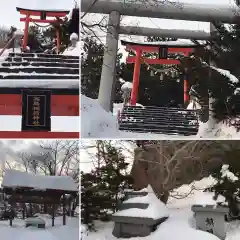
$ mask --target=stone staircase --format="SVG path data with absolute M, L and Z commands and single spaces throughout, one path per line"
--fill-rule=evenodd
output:
M 49 79 L 79 79 L 79 56 L 69 56 L 52 54 L 38 53 L 10 53 L 4 60 L 4 61 L 0 63 L 0 79 Z
M 126 131 L 144 133 L 166 134 L 169 135 L 181 135 L 188 136 L 197 134 L 199 125 L 198 122 L 197 110 L 189 110 L 182 108 L 159 107 L 151 106 L 142 107 L 140 106 L 125 106 L 120 115 L 119 122 L 119 130 Z

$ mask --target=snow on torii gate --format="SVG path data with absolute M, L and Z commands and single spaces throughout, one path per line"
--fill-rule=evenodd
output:
M 121 43 L 125 46 L 127 51 L 135 51 L 136 55 L 135 57 L 128 56 L 126 60 L 127 63 L 134 63 L 133 84 L 130 101 L 130 105 L 136 105 L 138 94 L 139 83 L 141 63 L 145 62 L 148 64 L 164 64 L 169 65 L 176 64 L 176 65 L 180 64 L 180 61 L 176 59 L 168 59 L 168 53 L 181 53 L 185 56 L 187 56 L 194 51 L 195 48 L 202 47 L 206 46 L 206 44 L 196 44 L 190 41 L 188 42 L 171 41 L 167 42 L 131 42 L 122 40 Z M 184 104 L 187 104 L 189 100 L 189 89 L 188 78 L 185 73 L 184 80 L 184 92 L 183 94 Z M 151 59 L 142 57 L 143 52 L 154 52 L 159 54 L 159 59 Z
M 49 10 L 31 9 L 27 9 L 16 7 L 17 11 L 21 13 L 19 14 L 25 15 L 25 17 L 20 19 L 21 22 L 25 22 L 24 35 L 23 42 L 23 46 L 22 46 L 24 50 L 26 49 L 28 41 L 28 36 L 29 24 L 30 22 L 37 23 L 51 23 L 60 24 L 61 18 L 62 17 L 66 17 L 66 15 L 70 12 L 67 10 Z M 60 34 L 59 29 L 56 28 L 56 32 L 57 48 L 58 54 L 60 50 Z M 32 18 L 30 17 L 33 16 L 40 17 L 40 19 Z M 54 17 L 57 19 L 47 19 L 47 17 Z
M 144 4 L 140 1 L 129 2 L 125 1 L 118 1 L 98 0 L 97 2 L 94 0 L 81 0 L 81 12 L 109 14 L 108 29 L 106 39 L 106 45 L 104 54 L 102 71 L 98 99 L 102 107 L 107 111 L 109 111 L 111 105 L 113 89 L 115 84 L 116 78 L 115 74 L 116 70 L 116 59 L 118 47 L 118 38 L 120 33 L 139 35 L 147 36 L 146 32 L 148 32 L 149 36 L 156 35 L 152 29 L 152 31 L 146 28 L 141 31 L 138 27 L 138 32 L 131 31 L 131 28 L 121 27 L 120 24 L 120 16 L 124 15 L 142 17 L 159 18 L 195 21 L 210 22 L 239 23 L 240 19 L 240 8 L 236 6 L 231 6 L 227 5 L 225 6 L 202 4 L 196 4 L 172 2 L 169 4 L 163 1 L 156 4 L 156 2 L 148 1 Z M 179 30 L 172 30 L 171 34 L 174 38 L 174 31 L 176 35 L 175 37 L 179 37 Z

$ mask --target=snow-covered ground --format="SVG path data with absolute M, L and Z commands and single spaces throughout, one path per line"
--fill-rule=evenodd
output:
M 82 42 L 80 41 L 78 41 L 76 45 L 76 47 L 69 46 L 63 53 L 63 55 L 78 56 L 80 56 L 81 51 L 82 47 Z
M 79 222 L 78 218 L 68 218 L 65 226 L 62 225 L 62 217 L 55 217 L 55 225 L 53 228 L 51 224 L 52 220 L 50 216 L 42 215 L 40 216 L 45 220 L 46 224 L 46 229 L 40 229 L 32 227 L 25 228 L 25 224 L 24 220 L 16 219 L 13 220 L 13 225 L 11 228 L 9 225 L 9 221 L 0 221 L 0 239 L 3 240 L 64 240 L 68 239 L 75 240 L 79 240 Z
M 182 199 L 178 199 L 171 197 L 167 205 L 170 215 L 168 219 L 158 227 L 159 228 L 148 237 L 143 237 L 129 238 L 135 240 L 220 240 L 212 234 L 195 229 L 195 222 L 191 208 L 192 205 L 201 203 L 208 204 L 212 204 L 213 202 L 212 198 L 213 194 L 209 193 L 203 192 L 203 189 L 210 186 L 214 183 L 214 179 L 210 177 L 204 178 L 200 181 L 193 182 L 189 185 L 184 185 L 174 191 L 175 195 L 177 191 L 179 197 L 184 196 L 188 196 Z M 85 232 L 84 236 L 82 240 L 118 240 L 112 234 L 114 223 L 112 222 L 102 223 L 104 222 L 96 222 L 97 232 L 87 232 L 85 226 L 82 226 L 81 232 Z M 234 221 L 226 224 L 226 228 L 227 236 L 225 240 L 240 240 L 240 221 Z M 191 191 L 194 185 L 196 190 Z M 220 198 L 221 201 L 225 200 Z
M 83 138 L 111 138 L 146 139 L 158 140 L 161 139 L 169 139 L 169 135 L 160 134 L 144 133 L 137 133 L 121 131 L 118 130 L 118 125 L 117 116 L 118 112 L 122 109 L 123 105 L 122 103 L 114 104 L 113 113 L 105 111 L 100 105 L 97 100 L 89 98 L 81 94 L 81 119 L 82 123 L 81 134 Z M 170 135 L 171 139 L 180 139 L 207 138 L 218 138 L 239 139 L 240 133 L 234 127 L 230 126 L 223 122 L 214 125 L 214 128 L 210 127 L 211 126 L 210 121 L 206 123 L 199 123 L 199 130 L 197 135 L 188 136 Z M 189 103 L 188 109 L 193 109 L 193 103 Z M 199 106 L 196 107 L 199 108 Z
M 81 134 L 82 138 L 110 138 L 133 139 L 157 139 L 155 140 L 164 139 L 169 139 L 169 135 L 160 134 L 144 133 L 137 133 L 121 131 L 118 128 L 117 114 L 118 110 L 122 108 L 122 104 L 115 104 L 116 109 L 113 110 L 114 114 L 110 112 L 106 112 L 100 105 L 97 100 L 92 99 L 85 96 L 81 94 Z M 174 135 L 170 137 L 176 139 L 185 137 L 181 136 Z

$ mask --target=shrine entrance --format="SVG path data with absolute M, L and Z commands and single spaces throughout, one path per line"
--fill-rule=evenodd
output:
M 60 38 L 60 32 L 59 27 L 63 20 L 62 18 L 66 17 L 66 15 L 70 12 L 66 10 L 58 11 L 60 10 L 43 10 L 37 9 L 33 10 L 20 8 L 17 7 L 17 11 L 22 15 L 25 15 L 25 17 L 21 18 L 20 19 L 21 22 L 25 22 L 24 34 L 23 41 L 22 45 L 23 51 L 26 50 L 28 42 L 28 36 L 29 24 L 30 22 L 37 23 L 47 23 L 52 24 L 55 26 L 56 32 L 56 37 L 57 53 L 61 52 L 60 51 L 60 43 L 61 45 Z M 39 18 L 32 18 L 32 16 L 37 17 Z M 47 19 L 47 18 L 51 18 L 52 19 Z
M 199 47 L 203 47 L 206 45 L 191 43 L 189 40 L 189 43 L 181 43 L 177 41 L 161 42 L 144 42 L 140 43 L 136 42 L 130 42 L 121 40 L 121 44 L 126 47 L 126 51 L 131 52 L 129 51 L 134 51 L 136 54 L 136 56 L 127 56 L 126 62 L 130 64 L 134 63 L 133 82 L 132 80 L 133 85 L 131 93 L 130 105 L 136 105 L 138 96 L 140 73 L 141 64 L 145 64 L 149 66 L 155 64 L 176 65 L 180 64 L 180 61 L 169 55 L 174 54 L 180 54 L 184 56 L 189 56 L 189 54 L 193 53 L 195 48 Z M 183 98 L 185 107 L 189 102 L 190 98 L 189 97 L 189 83 L 186 71 L 184 74 L 184 87 Z M 144 53 L 158 53 L 158 58 L 150 58 L 144 57 Z

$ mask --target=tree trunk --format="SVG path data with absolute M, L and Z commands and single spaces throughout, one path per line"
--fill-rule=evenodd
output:
M 160 198 L 161 201 L 166 204 L 168 200 L 169 196 L 170 195 L 168 191 L 165 191 Z

